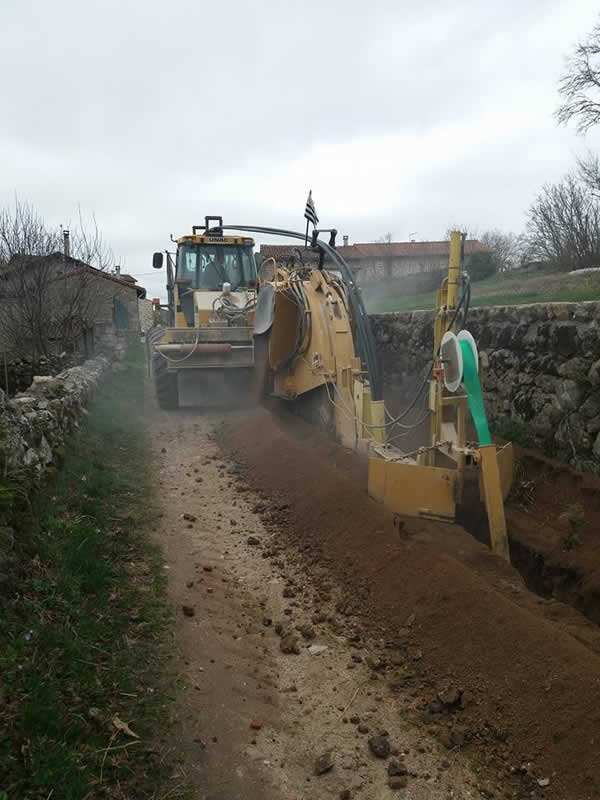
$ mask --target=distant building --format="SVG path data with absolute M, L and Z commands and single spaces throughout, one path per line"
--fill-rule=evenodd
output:
M 428 273 L 437 273 L 447 268 L 449 255 L 449 241 L 426 241 L 418 242 L 366 243 L 345 244 L 337 248 L 338 253 L 344 258 L 350 267 L 358 284 L 363 285 Z M 260 258 L 274 257 L 278 263 L 289 263 L 293 257 L 293 251 L 299 249 L 288 245 L 262 245 L 260 249 Z M 465 240 L 465 256 L 477 252 L 487 252 L 488 248 L 477 240 Z M 310 249 L 299 248 L 305 264 L 316 263 L 318 256 Z
M 277 263 L 283 266 L 302 263 L 306 265 L 317 265 L 319 260 L 319 256 L 317 252 L 311 249 L 293 245 L 273 245 L 265 244 L 260 246 L 260 253 L 259 263 L 269 258 L 274 258 Z

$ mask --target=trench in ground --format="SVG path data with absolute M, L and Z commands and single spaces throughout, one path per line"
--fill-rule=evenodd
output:
M 596 531 L 600 531 L 600 477 L 574 471 L 567 465 L 514 445 L 516 466 L 515 480 L 505 508 L 511 563 L 521 575 L 529 591 L 547 600 L 553 599 L 572 607 L 596 624 L 600 624 L 600 542 L 596 543 Z M 487 516 L 477 490 L 469 495 L 457 513 L 457 521 L 477 540 L 489 546 L 490 542 Z M 418 382 L 409 381 L 410 390 L 388 387 L 385 396 L 386 406 L 393 416 L 400 412 L 413 397 Z M 402 436 L 396 443 L 406 453 L 428 443 L 428 425 L 427 421 Z M 415 408 L 414 419 L 418 420 L 422 413 Z

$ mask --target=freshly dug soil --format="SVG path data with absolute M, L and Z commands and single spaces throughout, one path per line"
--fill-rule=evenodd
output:
M 567 466 L 528 450 L 516 448 L 517 467 L 514 487 L 506 509 L 507 520 L 514 561 L 532 589 L 543 596 L 556 598 L 575 607 L 596 623 L 600 622 L 600 478 L 591 475 L 576 472 Z
M 367 495 L 366 464 L 356 456 L 327 440 L 300 420 L 278 417 L 259 408 L 221 431 L 221 442 L 246 470 L 245 478 L 269 500 L 265 517 L 295 544 L 306 559 L 329 567 L 363 626 L 380 631 L 387 643 L 406 650 L 414 669 L 426 674 L 438 689 L 457 686 L 467 699 L 460 721 L 485 748 L 492 749 L 508 768 L 529 774 L 535 796 L 581 800 L 600 797 L 600 631 L 569 606 L 529 593 L 517 571 L 500 560 L 459 526 L 414 519 L 396 520 Z

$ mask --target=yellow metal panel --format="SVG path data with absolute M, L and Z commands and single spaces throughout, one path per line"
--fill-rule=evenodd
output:
M 514 475 L 514 452 L 512 443 L 509 443 L 497 451 L 497 458 L 501 490 L 503 500 L 506 500 L 512 486 Z M 485 498 L 482 469 L 479 472 L 479 485 L 480 499 L 484 502 Z
M 505 500 L 512 486 L 514 475 L 514 453 L 512 444 L 509 443 L 496 453 L 497 454 L 503 500 Z
M 436 467 L 429 467 L 411 463 L 393 462 L 378 458 L 370 458 L 368 488 L 370 496 L 381 502 L 393 512 L 409 516 L 437 518 L 446 521 L 453 521 L 455 516 L 455 486 L 457 475 L 455 471 Z
M 493 444 L 480 447 L 480 464 L 483 483 L 485 502 L 488 519 L 491 544 L 492 551 L 506 560 L 510 561 L 508 542 L 506 531 L 505 517 L 496 446 Z
M 254 246 L 254 240 L 245 237 L 235 236 L 211 236 L 197 235 L 185 235 L 177 239 L 177 244 L 213 244 Z
M 460 266 L 463 233 L 456 231 L 452 231 L 450 237 L 450 242 L 449 265 L 447 291 L 447 309 L 453 309 L 456 307 L 457 297 L 457 289 Z
M 385 440 L 385 435 L 386 429 L 382 427 L 385 423 L 385 410 L 384 401 L 372 401 L 370 395 L 370 389 L 368 394 L 369 412 L 368 416 L 371 425 L 376 426 L 370 429 L 370 435 L 377 441 L 383 443 Z

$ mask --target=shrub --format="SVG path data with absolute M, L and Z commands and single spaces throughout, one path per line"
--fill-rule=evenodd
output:
M 472 281 L 479 281 L 491 276 L 497 271 L 497 263 L 493 254 L 489 252 L 477 252 L 468 256 L 465 262 L 466 269 Z

